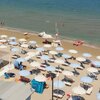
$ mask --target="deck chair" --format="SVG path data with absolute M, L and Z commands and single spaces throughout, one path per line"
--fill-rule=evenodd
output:
M 55 89 L 54 91 L 53 89 L 53 96 L 59 98 L 64 98 L 62 97 L 66 94 L 65 93 L 64 91 L 59 89 Z

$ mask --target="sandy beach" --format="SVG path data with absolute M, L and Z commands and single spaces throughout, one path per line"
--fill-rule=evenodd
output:
M 69 54 L 68 50 L 70 49 L 74 49 L 78 51 L 78 53 L 73 56 L 77 57 L 81 57 L 83 53 L 87 52 L 91 54 L 92 54 L 91 60 L 97 60 L 96 57 L 96 56 L 100 56 L 100 47 L 90 46 L 92 45 L 85 44 L 78 46 L 73 46 L 73 41 L 63 40 L 61 40 L 62 46 L 65 49 L 61 52 L 64 53 L 65 53 Z M 7 35 L 9 37 L 16 37 L 18 39 L 22 38 L 26 38 L 27 42 L 28 41 L 32 40 L 37 41 L 38 46 L 43 46 L 43 43 L 42 42 L 44 39 L 40 37 L 35 33 L 33 34 L 34 33 L 29 33 L 27 37 L 23 34 L 25 32 L 23 31 L 24 32 L 17 30 L 19 31 L 15 30 L 11 30 L 4 28 L 0 28 L 0 35 Z M 87 68 L 90 67 L 90 63 L 89 65 L 85 65 L 85 69 L 83 70 L 79 70 L 77 71 L 81 74 L 80 75 L 76 77 L 77 76 L 72 76 L 72 77 L 75 81 L 72 85 L 71 87 L 67 86 L 66 86 L 61 89 L 65 91 L 65 95 L 64 96 L 61 100 L 66 100 L 67 96 L 66 95 L 67 93 L 71 93 L 73 95 L 75 94 L 72 92 L 72 88 L 76 86 L 79 86 L 81 82 L 80 83 L 80 79 L 82 76 L 86 76 L 88 72 L 87 73 Z M 44 90 L 45 91 L 41 94 L 38 94 L 34 92 L 31 97 L 31 100 L 51 100 L 51 80 L 47 80 L 47 85 L 48 83 L 49 88 Z M 96 100 L 96 94 L 98 91 L 100 87 L 100 73 L 98 76 L 98 80 L 94 80 L 91 84 L 93 85 L 93 90 L 91 94 L 89 95 L 85 95 L 87 94 L 82 95 L 85 99 L 86 100 Z M 9 57 L 9 54 L 5 57 L 3 53 L 3 50 L 0 50 L 0 55 L 5 59 L 9 59 L 6 57 Z M 71 68 L 64 66 L 60 66 L 62 67 L 66 70 L 68 70 L 72 71 L 72 68 Z M 59 76 L 59 80 L 60 80 L 64 77 L 61 72 Z M 10 72 L 13 72 L 18 73 L 18 70 L 12 69 L 14 70 L 10 70 Z M 5 81 L 7 81 L 7 80 L 2 76 L 0 80 Z M 42 60 L 38 59 L 36 57 L 34 58 L 33 59 L 37 60 L 42 63 Z M 58 64 L 53 64 L 49 63 L 53 66 L 58 66 Z M 33 79 L 34 76 L 30 75 L 29 78 L 32 79 Z M 8 81 L 16 81 L 15 80 L 15 79 L 10 80 L 9 78 Z M 53 48 L 51 48 L 51 50 L 56 50 Z M 9 50 L 6 50 L 4 51 L 9 52 Z M 74 62 L 73 60 L 69 60 L 69 61 Z M 28 64 L 27 62 L 27 66 L 31 66 Z M 25 57 L 26 56 L 21 55 L 21 56 Z M 52 39 L 49 40 L 52 42 Z M 31 51 L 33 50 L 29 50 L 27 51 Z M 27 69 L 30 70 L 30 68 Z M 47 73 L 45 72 L 44 72 L 42 73 Z M 57 80 L 57 78 L 54 79 Z M 56 98 L 53 99 L 56 100 Z M 61 59 L 63 59 L 62 57 Z

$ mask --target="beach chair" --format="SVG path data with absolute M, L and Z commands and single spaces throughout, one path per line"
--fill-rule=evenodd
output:
M 87 95 L 90 95 L 92 93 L 93 89 L 93 87 L 92 87 L 88 88 L 88 90 L 86 92 Z
M 27 83 L 31 82 L 30 81 L 30 79 L 23 76 L 20 76 L 20 81 Z
M 63 98 L 64 94 L 65 96 L 65 92 L 64 91 L 59 89 L 55 89 L 54 91 L 53 89 L 53 96 L 57 98 L 61 98 L 59 99 Z

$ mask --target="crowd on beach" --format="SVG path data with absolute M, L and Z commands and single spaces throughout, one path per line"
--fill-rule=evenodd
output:
M 26 76 L 36 75 L 34 76 L 41 75 L 41 73 L 43 78 L 44 76 L 46 80 L 43 80 L 46 82 L 45 87 L 45 88 L 49 89 L 51 87 L 49 83 L 46 81 L 50 81 L 50 80 L 53 74 L 54 79 L 54 83 L 56 81 L 61 81 L 56 84 L 58 85 L 56 85 L 54 84 L 55 89 L 53 91 L 53 97 L 63 99 L 61 100 L 65 100 L 62 98 L 67 94 L 66 100 L 75 100 L 72 98 L 82 98 L 80 99 L 74 99 L 77 100 L 85 100 L 84 96 L 78 96 L 84 94 L 92 96 L 91 95 L 95 87 L 92 83 L 93 81 L 97 81 L 98 83 L 100 76 L 100 59 L 99 54 L 97 58 L 95 58 L 97 61 L 97 63 L 95 63 L 95 60 L 91 58 L 93 56 L 90 53 L 80 54 L 80 56 L 77 55 L 79 51 L 72 49 L 65 53 L 64 49 L 63 44 L 60 39 L 59 41 L 58 38 L 58 34 L 55 35 L 56 39 L 53 39 L 53 37 L 47 34 L 38 34 L 39 37 L 38 38 L 43 40 L 41 44 L 43 44 L 41 46 L 34 40 L 30 41 L 25 39 L 19 39 L 18 41 L 16 37 L 9 37 L 5 35 L 1 36 L 1 38 L 0 43 L 1 41 L 0 48 L 9 48 L 10 48 L 11 54 L 12 55 L 11 57 L 14 67 L 14 69 L 13 70 L 9 72 L 9 71 L 4 73 L 4 77 L 7 79 L 11 78 L 12 77 L 16 77 L 16 72 L 18 73 L 22 71 L 27 71 L 28 74 L 24 76 L 25 75 L 20 75 L 18 81 L 21 81 L 27 83 L 31 82 L 31 80 L 33 80 L 33 77 L 31 78 Z M 80 92 L 74 90 L 70 91 L 71 93 L 66 93 L 66 89 L 59 89 L 65 87 L 66 87 L 70 90 L 73 85 L 78 85 L 77 88 L 80 89 Z M 79 79 L 77 84 L 77 79 L 84 77 L 81 81 L 81 83 Z M 82 77 L 81 73 L 84 72 L 84 69 L 86 72 Z M 85 79 L 84 78 L 87 78 L 92 81 L 91 82 Z M 30 34 L 24 34 L 25 37 Z M 98 90 L 98 92 L 100 92 L 99 87 Z M 50 40 L 47 38 L 51 38 Z M 50 68 L 50 69 L 48 68 L 49 66 Z M 72 93 L 73 91 L 75 92 L 73 93 Z M 92 61 L 93 60 L 94 60 L 94 62 Z

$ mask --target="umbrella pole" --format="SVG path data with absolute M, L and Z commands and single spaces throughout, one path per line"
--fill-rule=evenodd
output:
M 52 83 L 52 100 L 53 100 L 53 77 L 51 77 Z

